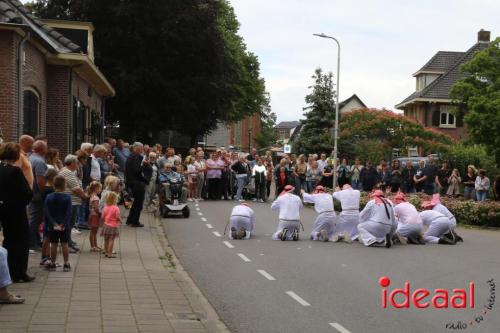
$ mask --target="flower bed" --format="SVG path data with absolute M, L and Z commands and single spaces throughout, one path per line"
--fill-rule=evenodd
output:
M 458 223 L 479 226 L 500 227 L 500 202 L 488 201 L 481 203 L 474 201 L 469 201 L 445 197 L 441 197 L 441 201 L 455 216 Z M 415 206 L 420 212 L 422 209 L 420 205 L 422 201 L 428 200 L 432 197 L 422 193 L 407 195 L 407 200 Z M 362 192 L 360 203 L 360 209 L 363 209 L 366 204 L 370 199 L 368 193 Z M 340 203 L 335 200 L 335 209 L 340 211 Z M 395 195 L 391 193 L 386 195 L 390 200 Z

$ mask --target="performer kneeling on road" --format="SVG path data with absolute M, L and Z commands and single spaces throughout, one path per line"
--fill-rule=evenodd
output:
M 254 211 L 250 208 L 246 202 L 242 202 L 242 203 L 235 206 L 232 211 L 229 221 L 229 225 L 230 231 L 229 236 L 228 234 L 229 239 L 249 239 L 253 230 L 255 222 L 255 216 Z
M 443 205 L 441 204 L 440 197 L 439 193 L 435 194 L 434 194 L 430 202 L 426 202 L 426 204 L 430 205 L 432 210 L 439 212 L 444 215 L 450 220 L 452 227 L 450 232 L 452 233 L 455 238 L 457 242 L 463 242 L 463 238 L 457 234 L 455 230 L 457 224 L 456 219 L 452 213 Z
M 337 187 L 335 192 L 333 194 L 333 198 L 340 201 L 342 210 L 339 216 L 339 220 L 336 229 L 337 235 L 333 237 L 333 241 L 344 241 L 349 243 L 353 240 L 358 239 L 359 235 L 358 230 L 359 218 L 360 190 L 354 190 L 349 184 L 345 184 L 341 190 Z
M 419 213 L 424 225 L 428 226 L 428 228 L 424 235 L 424 239 L 427 243 L 436 244 L 443 244 L 452 245 L 456 244 L 456 240 L 454 236 L 451 232 L 453 226 L 450 220 L 444 215 L 439 212 L 432 210 L 432 204 L 428 201 L 422 203 L 422 206 L 425 210 Z
M 333 201 L 331 195 L 327 194 L 323 186 L 318 185 L 315 190 L 314 194 L 309 194 L 302 189 L 301 191 L 304 202 L 313 203 L 316 211 L 318 215 L 313 225 L 310 237 L 313 240 L 317 240 L 327 242 L 333 235 L 335 230 L 337 219 L 334 209 Z
M 276 200 L 272 203 L 271 210 L 279 210 L 279 221 L 277 230 L 272 237 L 273 240 L 292 240 L 296 241 L 299 239 L 300 217 L 300 210 L 303 206 L 302 202 L 299 196 L 293 194 L 295 189 L 292 185 L 287 185 L 284 190 Z
M 398 226 L 394 237 L 400 242 L 403 243 L 418 244 L 423 245 L 425 242 L 422 235 L 423 229 L 422 220 L 415 206 L 408 202 L 407 201 L 404 193 L 398 192 L 394 198 L 395 206 L 394 208 L 395 216 L 398 222 Z
M 384 193 L 380 190 L 375 190 L 371 195 L 372 200 L 370 200 L 360 214 L 360 224 L 358 225 L 359 237 L 365 246 L 384 246 L 390 248 L 392 244 L 391 240 L 397 226 L 392 204 L 389 200 L 384 198 Z

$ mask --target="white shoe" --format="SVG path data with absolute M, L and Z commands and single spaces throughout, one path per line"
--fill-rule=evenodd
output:
M 339 242 L 341 239 L 341 237 L 337 234 L 335 234 L 332 238 L 332 242 Z
M 188 198 L 187 201 L 192 202 L 193 202 L 193 199 L 192 198 Z
M 81 234 L 81 233 L 78 229 L 74 228 L 73 227 L 71 232 L 74 234 Z
M 347 234 L 343 236 L 342 239 L 343 242 L 350 244 L 352 243 L 352 241 L 350 237 L 351 236 Z

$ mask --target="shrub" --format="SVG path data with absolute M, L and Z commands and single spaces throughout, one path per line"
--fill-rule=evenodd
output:
M 469 201 L 445 197 L 441 197 L 442 204 L 448 208 L 454 215 L 458 223 L 470 225 L 490 227 L 500 227 L 500 202 L 488 201 L 480 203 L 475 201 Z M 421 202 L 432 199 L 431 197 L 422 193 L 407 195 L 407 200 L 415 206 L 421 212 Z M 369 193 L 363 192 L 360 201 L 360 209 L 363 209 L 369 200 Z M 388 199 L 392 199 L 393 193 L 386 195 Z M 336 203 L 335 208 L 340 210 L 340 204 Z
M 467 170 L 467 166 L 472 164 L 477 168 L 481 168 L 486 170 L 488 176 L 492 182 L 496 175 L 500 173 L 500 172 L 495 163 L 494 157 L 487 153 L 485 147 L 480 145 L 472 145 L 461 143 L 450 146 L 448 152 L 444 154 L 444 158 L 450 160 L 454 168 L 458 169 L 461 175 L 465 175 Z

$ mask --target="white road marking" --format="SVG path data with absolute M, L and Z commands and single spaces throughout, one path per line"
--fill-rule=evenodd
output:
M 264 256 L 264 253 L 260 253 L 261 256 Z
M 292 291 L 286 291 L 286 295 L 287 294 L 295 300 L 300 304 L 303 306 L 310 306 L 310 304 L 295 293 Z
M 201 217 L 201 219 L 204 223 L 205 222 L 208 220 L 204 217 Z
M 257 240 L 257 242 L 261 242 L 261 240 Z
M 310 245 L 307 247 L 310 249 L 313 247 Z
M 234 248 L 234 247 L 230 242 L 226 241 L 224 241 L 224 244 L 229 248 Z
M 341 333 L 351 333 L 350 331 L 345 328 L 341 325 L 337 323 L 329 323 L 330 325 L 331 326 Z
M 197 207 L 200 205 L 197 203 L 194 205 Z
M 210 224 L 206 224 L 206 227 L 210 229 L 211 229 L 214 227 Z
M 237 253 L 237 254 L 243 261 L 247 262 L 251 262 L 251 260 L 243 254 L 241 253 Z
M 276 279 L 264 270 L 257 270 L 259 273 L 267 279 L 271 281 L 275 281 Z
M 198 215 L 201 216 L 203 215 L 203 213 L 199 212 L 198 211 Z
M 198 211 L 201 209 L 198 207 L 195 208 L 197 212 Z
M 221 237 L 221 234 L 219 232 L 215 231 L 212 233 L 217 237 Z
M 297 247 L 297 250 L 301 250 L 302 248 L 301 247 Z
M 342 267 L 347 267 L 347 265 L 345 264 L 341 264 Z

